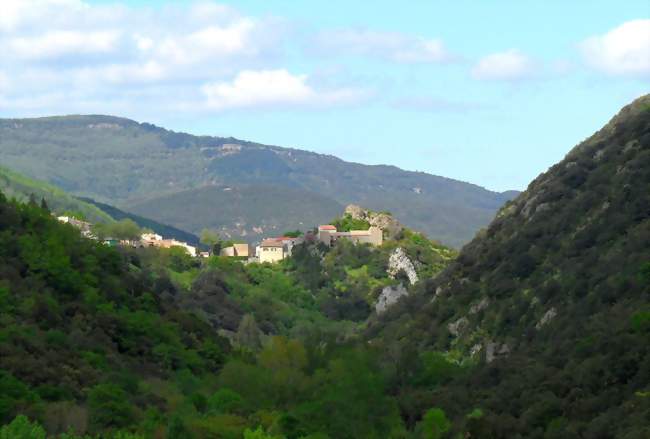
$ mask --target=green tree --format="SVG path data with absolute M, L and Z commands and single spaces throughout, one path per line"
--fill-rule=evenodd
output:
M 445 433 L 451 429 L 451 423 L 442 409 L 438 408 L 432 408 L 426 412 L 422 420 L 416 428 L 423 439 L 437 439 L 442 438 Z
M 201 232 L 201 238 L 200 236 L 201 243 L 206 245 L 212 249 L 221 239 L 218 232 L 216 230 L 208 229 L 202 229 Z
M 11 423 L 0 428 L 0 439 L 45 439 L 46 435 L 44 428 L 35 422 L 31 423 L 26 416 L 18 415 Z
M 219 413 L 238 414 L 243 412 L 245 404 L 243 398 L 236 392 L 227 388 L 221 388 L 208 399 L 207 404 L 208 410 L 212 413 Z
M 132 406 L 129 402 L 126 392 L 121 388 L 114 384 L 98 384 L 90 390 L 88 398 L 88 403 L 90 411 L 90 420 L 92 425 L 97 429 L 116 427 L 119 428 L 128 426 L 134 419 L 134 414 Z
M 129 240 L 135 240 L 139 239 L 142 233 L 142 229 L 132 220 L 127 218 L 113 223 L 104 224 L 100 223 L 93 226 L 93 233 L 100 239 L 111 238 Z
M 640 273 L 642 280 L 646 283 L 650 284 L 650 262 L 646 262 L 648 263 L 643 264 L 641 268 Z

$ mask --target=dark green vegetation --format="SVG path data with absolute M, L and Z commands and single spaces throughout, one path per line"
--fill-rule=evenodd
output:
M 485 226 L 502 204 L 516 194 L 491 192 L 474 185 L 423 173 L 409 172 L 390 166 L 369 166 L 346 162 L 334 157 L 293 149 L 262 145 L 230 138 L 192 136 L 125 119 L 106 116 L 68 116 L 34 119 L 0 119 L 0 161 L 15 170 L 46 181 L 76 195 L 89 197 L 197 234 L 204 228 L 219 230 L 226 237 L 259 237 L 270 232 L 310 227 L 327 221 L 341 211 L 341 206 L 353 203 L 377 210 L 388 209 L 409 226 L 450 245 L 459 246 L 471 239 L 479 228 Z M 265 202 L 265 216 L 259 213 L 259 198 Z M 287 210 L 293 203 L 300 211 Z M 190 219 L 189 211 L 200 215 Z M 229 186 L 234 194 L 223 193 Z
M 434 403 L 445 409 L 454 421 L 465 415 L 469 407 L 481 407 L 484 416 L 472 424 L 475 438 L 650 438 L 650 155 L 650 95 L 623 109 L 608 125 L 569 153 L 564 160 L 537 178 L 521 196 L 505 206 L 489 227 L 467 246 L 451 266 L 427 285 L 423 293 L 402 302 L 389 311 L 386 320 L 373 325 L 367 334 L 389 349 L 406 353 L 427 348 L 450 352 L 452 356 L 473 361 L 492 356 L 497 358 L 445 387 L 406 391 L 402 405 L 417 415 Z
M 28 438 L 42 437 L 44 429 L 53 436 L 67 431 L 127 439 L 127 431 L 147 437 L 286 438 L 407 437 L 396 401 L 390 394 L 394 373 L 391 365 L 383 364 L 380 351 L 355 342 L 381 286 L 398 283 L 385 273 L 391 251 L 399 244 L 419 264 L 419 275 L 428 276 L 444 267 L 455 253 L 407 230 L 397 239 L 377 249 L 342 242 L 331 250 L 315 243 L 296 247 L 294 257 L 276 266 L 247 264 L 228 258 L 193 259 L 180 250 L 112 248 L 81 237 L 76 229 L 53 220 L 49 212 L 36 205 L 0 199 L 0 422 L 9 423 L 1 430 L 15 435 L 29 430 Z M 453 369 L 442 357 L 422 357 L 422 364 L 437 364 Z M 418 424 L 418 429 L 430 429 L 432 420 Z M 26 415 L 38 425 L 16 415 Z

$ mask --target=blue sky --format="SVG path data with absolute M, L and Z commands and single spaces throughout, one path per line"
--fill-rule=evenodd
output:
M 7 55 L 0 58 L 0 117 L 16 117 L 79 113 L 115 114 L 195 134 L 221 135 L 333 154 L 345 159 L 370 164 L 384 163 L 468 181 L 496 190 L 524 189 L 529 181 L 565 155 L 570 148 L 602 126 L 620 107 L 649 90 L 650 78 L 650 6 L 647 1 L 418 1 L 309 2 L 262 0 L 199 2 L 45 0 L 7 0 L 0 21 L 0 49 Z

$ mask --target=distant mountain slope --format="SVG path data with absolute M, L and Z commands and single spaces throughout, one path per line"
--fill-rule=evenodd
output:
M 114 219 L 118 221 L 124 219 L 130 219 L 136 223 L 141 227 L 149 229 L 161 235 L 166 238 L 171 238 L 188 243 L 195 246 L 199 244 L 199 237 L 191 233 L 135 214 L 129 213 L 107 204 L 98 202 L 89 198 L 82 198 L 80 200 L 97 207 L 108 214 Z
M 123 207 L 132 207 L 135 212 L 161 221 L 157 209 L 144 209 L 154 205 L 147 201 L 174 193 L 192 194 L 191 190 L 213 185 L 242 186 L 272 184 L 278 186 L 293 187 L 332 200 L 340 205 L 359 204 L 375 210 L 389 210 L 411 227 L 423 231 L 433 238 L 458 247 L 471 239 L 477 230 L 486 225 L 500 206 L 514 194 L 492 192 L 475 185 L 423 173 L 409 172 L 390 166 L 369 166 L 346 162 L 335 157 L 293 149 L 262 145 L 230 138 L 199 136 L 173 132 L 148 124 L 110 116 L 66 116 L 32 119 L 0 119 L 0 160 L 8 166 L 30 176 L 46 180 L 72 193 Z M 243 232 L 234 224 L 241 219 L 223 214 L 219 225 L 209 218 L 195 218 L 198 229 L 211 224 L 227 229 L 232 233 Z M 244 211 L 254 211 L 253 216 L 244 218 L 246 225 L 255 225 L 259 218 L 250 201 L 240 198 Z M 310 222 L 308 217 L 287 217 L 279 208 L 272 213 L 284 222 Z M 173 209 L 181 210 L 184 202 L 181 196 L 175 196 Z M 267 204 L 277 204 L 278 200 L 266 199 Z M 245 232 L 250 235 L 253 231 L 248 227 Z
M 129 213 L 104 203 L 100 203 L 88 198 L 77 198 L 50 184 L 26 177 L 6 168 L 0 167 L 0 192 L 10 198 L 14 198 L 25 203 L 33 195 L 38 203 L 43 198 L 51 210 L 56 213 L 63 214 L 68 212 L 82 215 L 89 221 L 93 223 L 107 223 L 128 218 L 134 221 L 141 227 L 148 228 L 163 236 L 177 239 L 195 245 L 199 243 L 198 236 L 177 228 L 163 224 L 145 217 Z
M 422 291 L 390 310 L 384 319 L 371 324 L 368 336 L 388 346 L 398 344 L 402 350 L 435 348 L 468 362 L 488 363 L 446 388 L 419 394 L 420 404 L 454 410 L 463 407 L 481 407 L 485 417 L 473 419 L 476 431 L 471 437 L 509 438 L 513 437 L 558 438 L 650 438 L 650 423 L 650 219 L 650 94 L 625 107 L 611 122 L 568 154 L 565 159 L 534 180 L 525 192 L 502 209 L 488 228 L 462 250 L 457 260 Z
M 78 199 L 58 188 L 52 185 L 37 180 L 31 179 L 5 168 L 0 167 L 0 192 L 4 193 L 7 197 L 16 199 L 23 202 L 28 201 L 32 193 L 39 204 L 42 198 L 45 200 L 51 210 L 58 213 L 63 213 L 67 211 L 81 214 L 91 222 L 112 222 L 113 218 L 103 210 L 83 200 Z
M 225 186 L 210 186 L 163 196 L 130 207 L 135 213 L 154 216 L 162 221 L 179 226 L 186 230 L 198 233 L 205 227 L 218 230 L 227 238 L 241 237 L 245 239 L 256 239 L 265 234 L 280 234 L 286 231 L 299 229 L 304 230 L 309 229 L 336 216 L 343 210 L 343 206 L 331 199 L 299 188 L 274 185 L 246 185 L 237 187 Z M 224 228 L 225 223 L 231 225 Z

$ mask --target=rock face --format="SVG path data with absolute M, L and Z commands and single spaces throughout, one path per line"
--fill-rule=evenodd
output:
M 489 363 L 499 358 L 506 357 L 510 352 L 510 347 L 506 343 L 488 342 L 486 345 L 486 362 Z
M 544 314 L 540 320 L 536 325 L 536 329 L 540 329 L 547 324 L 557 315 L 557 311 L 555 307 L 552 307 Z
M 448 329 L 450 333 L 456 337 L 457 337 L 467 328 L 469 324 L 469 320 L 465 317 L 460 318 L 454 322 L 448 324 Z
M 389 263 L 387 271 L 390 277 L 393 278 L 402 270 L 408 278 L 411 285 L 415 284 L 419 279 L 414 265 L 406 253 L 403 248 L 399 247 L 394 250 L 389 259 Z
M 401 284 L 395 286 L 388 286 L 383 289 L 375 305 L 375 309 L 378 315 L 385 312 L 389 307 L 393 305 L 401 298 L 408 295 L 408 292 L 405 287 Z
M 486 309 L 489 304 L 489 299 L 486 297 L 479 302 L 471 306 L 469 312 L 470 315 L 476 314 L 481 311 L 485 309 Z
M 397 220 L 387 213 L 378 213 L 369 211 L 357 205 L 348 205 L 345 210 L 345 214 L 350 215 L 353 219 L 364 220 L 368 222 L 372 226 L 378 227 L 385 233 L 387 238 L 392 239 L 396 237 L 403 229 L 403 226 Z

